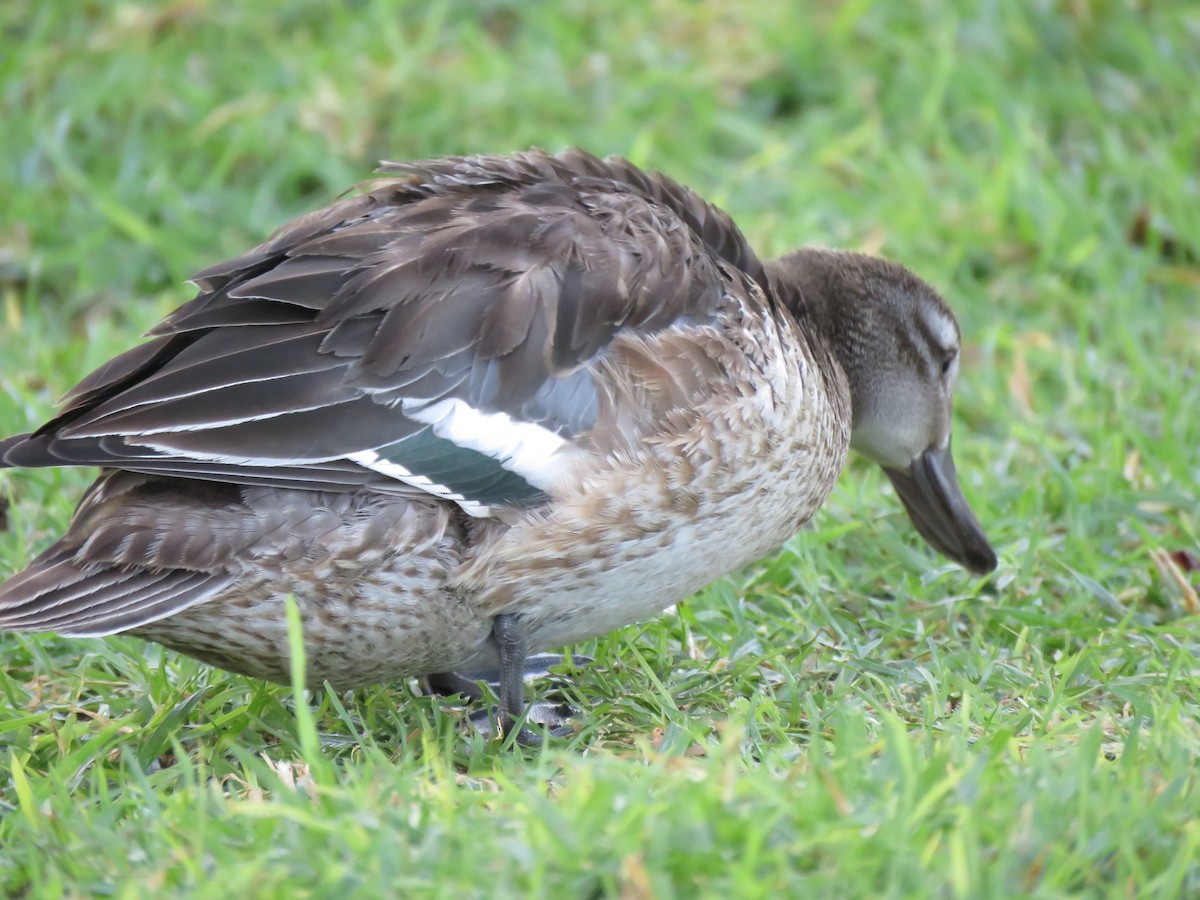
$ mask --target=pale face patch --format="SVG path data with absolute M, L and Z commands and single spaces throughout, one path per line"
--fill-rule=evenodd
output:
M 897 325 L 904 333 L 904 339 L 897 344 L 917 350 L 918 360 L 902 354 L 890 359 L 885 356 L 881 368 L 888 373 L 886 377 L 870 379 L 861 397 L 863 413 L 855 422 L 851 445 L 857 451 L 886 468 L 906 470 L 916 456 L 930 448 L 947 446 L 950 436 L 952 397 L 959 367 L 959 329 L 954 319 L 930 304 L 924 304 Z
M 942 314 L 937 310 L 930 310 L 925 313 L 925 322 L 938 347 L 944 349 L 957 348 L 959 341 L 959 331 L 956 322 L 951 318 Z

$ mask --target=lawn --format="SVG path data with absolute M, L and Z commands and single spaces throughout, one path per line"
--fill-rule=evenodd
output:
M 878 470 L 852 463 L 823 511 L 775 556 L 713 585 L 669 615 L 577 648 L 596 660 L 550 687 L 582 711 L 578 734 L 537 751 L 503 749 L 463 729 L 464 710 L 399 683 L 349 694 L 261 685 L 130 639 L 72 641 L 44 635 L 0 637 L 0 894 L 15 896 L 373 897 L 1175 896 L 1200 892 L 1200 572 L 1200 8 L 1189 2 L 821 2 L 440 2 L 268 3 L 5 0 L 0 14 L 0 435 L 37 426 L 69 386 L 190 296 L 187 276 L 256 242 L 285 219 L 330 201 L 368 175 L 378 159 L 577 144 L 668 172 L 729 209 L 764 256 L 807 242 L 864 249 L 902 260 L 940 288 L 960 316 L 966 341 L 954 449 L 967 495 L 1002 557 L 996 575 L 979 581 L 924 549 Z M 92 471 L 0 472 L 0 576 L 8 576 L 61 532 Z

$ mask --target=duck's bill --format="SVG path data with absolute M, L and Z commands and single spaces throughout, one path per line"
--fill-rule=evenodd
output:
M 931 448 L 916 456 L 907 471 L 888 468 L 884 470 L 895 488 L 918 532 L 935 549 L 977 574 L 986 574 L 996 568 L 997 558 L 980 525 L 968 505 L 959 485 L 949 445 L 943 448 Z

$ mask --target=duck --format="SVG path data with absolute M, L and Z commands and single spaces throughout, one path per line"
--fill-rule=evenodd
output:
M 128 633 L 254 679 L 290 682 L 288 603 L 300 614 L 307 680 L 341 690 L 414 677 L 465 692 L 482 671 L 496 682 L 498 728 L 530 739 L 524 678 L 534 659 L 661 613 L 714 580 L 767 555 L 794 535 L 824 502 L 853 450 L 882 467 L 918 533 L 937 551 L 979 576 L 994 571 L 998 559 L 960 488 L 951 451 L 952 401 L 961 362 L 960 325 L 937 290 L 898 263 L 852 251 L 807 247 L 762 261 L 727 213 L 676 181 L 623 160 L 573 149 L 386 163 L 358 192 L 286 224 L 260 246 L 194 276 L 197 294 L 148 332 L 148 339 L 99 367 L 64 396 L 58 414 L 34 431 L 0 440 L 0 467 L 99 466 L 65 533 L 0 587 L 0 630 L 94 637 Z

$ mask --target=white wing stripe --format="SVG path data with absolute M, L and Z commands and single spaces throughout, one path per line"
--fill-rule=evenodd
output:
M 490 507 L 468 499 L 455 492 L 445 485 L 437 484 L 427 477 L 413 473 L 397 463 L 381 458 L 375 451 L 366 450 L 349 454 L 346 458 L 387 476 L 421 489 L 435 496 L 455 502 L 468 514 L 485 518 L 493 513 Z
M 401 409 L 408 418 L 431 425 L 434 434 L 460 447 L 476 451 L 495 460 L 503 467 L 523 477 L 529 484 L 542 490 L 549 490 L 557 470 L 551 457 L 568 442 L 559 435 L 537 424 L 517 421 L 503 412 L 483 413 L 458 398 L 451 398 L 421 407 L 418 402 L 405 400 Z

